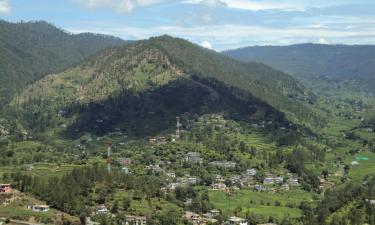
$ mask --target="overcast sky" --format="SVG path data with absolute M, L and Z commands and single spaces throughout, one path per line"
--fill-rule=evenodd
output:
M 0 0 L 0 18 L 9 21 L 15 21 L 44 20 L 73 33 L 90 32 L 109 34 L 126 39 L 136 40 L 164 34 L 181 37 L 210 48 L 221 50 L 253 45 L 284 45 L 309 42 L 327 44 L 331 43 L 358 44 L 375 44 L 375 0 Z

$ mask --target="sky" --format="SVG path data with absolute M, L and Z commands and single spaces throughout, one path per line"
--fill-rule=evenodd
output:
M 137 40 L 166 34 L 183 38 L 211 49 L 224 50 L 247 46 L 262 45 L 287 45 L 301 43 L 341 44 L 375 44 L 375 0 L 0 0 L 0 19 L 14 22 L 36 20 L 44 20 L 72 33 L 91 32 L 113 35 L 126 40 Z

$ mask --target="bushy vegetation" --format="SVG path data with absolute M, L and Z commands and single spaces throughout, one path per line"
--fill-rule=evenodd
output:
M 107 36 L 90 34 L 88 33 L 76 35 L 69 34 L 64 31 L 57 28 L 52 25 L 42 21 L 31 22 L 11 23 L 0 20 L 0 105 L 2 106 L 10 100 L 13 94 L 21 92 L 24 87 L 29 84 L 44 77 L 45 75 L 62 70 L 79 62 L 90 55 L 109 46 L 120 45 L 124 43 L 122 40 Z

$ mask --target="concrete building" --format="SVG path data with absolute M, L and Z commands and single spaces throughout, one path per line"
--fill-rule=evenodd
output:
M 0 184 L 0 193 L 11 193 L 12 189 L 11 190 L 11 185 L 9 184 Z
M 147 218 L 142 216 L 132 216 L 128 215 L 127 214 L 126 219 L 125 225 L 131 225 L 129 224 L 136 225 L 146 225 L 147 223 Z
M 129 168 L 127 167 L 122 167 L 122 172 L 125 174 L 129 174 Z
M 228 219 L 226 223 L 228 225 L 248 225 L 248 221 L 247 223 L 246 219 L 241 218 L 237 217 L 232 217 L 228 218 Z
M 46 212 L 50 210 L 50 207 L 47 205 L 29 205 L 28 204 L 27 209 L 37 212 Z
M 223 183 L 213 183 L 215 184 L 211 184 L 210 187 L 212 190 L 225 190 L 227 186 Z
M 209 163 L 210 165 L 222 168 L 234 168 L 236 166 L 236 162 L 228 161 L 214 161 Z
M 131 158 L 118 158 L 116 161 L 121 165 L 126 166 L 130 165 L 132 162 Z
M 185 162 L 196 164 L 199 164 L 203 162 L 203 160 L 198 152 L 188 152 L 185 156 L 184 161 L 185 159 Z
M 95 213 L 98 215 L 102 214 L 106 214 L 110 212 L 109 211 L 105 205 L 101 205 L 101 206 L 96 207 Z

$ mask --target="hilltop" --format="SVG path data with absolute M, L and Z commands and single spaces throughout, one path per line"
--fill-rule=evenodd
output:
M 123 40 L 109 36 L 86 33 L 76 35 L 68 33 L 46 22 L 40 21 L 30 22 L 12 23 L 0 20 L 0 105 L 3 105 L 9 101 L 14 93 L 19 92 L 27 85 L 42 78 L 48 74 L 61 71 L 76 64 L 85 58 L 107 47 L 124 44 Z

